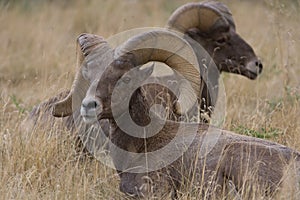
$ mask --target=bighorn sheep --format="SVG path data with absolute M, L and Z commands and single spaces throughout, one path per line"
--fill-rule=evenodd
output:
M 134 122 L 139 126 L 145 127 L 154 122 L 162 123 L 151 113 L 149 104 L 140 88 L 135 91 L 132 96 L 128 97 L 126 88 L 133 89 L 136 83 L 144 82 L 152 73 L 153 67 L 142 68 L 138 67 L 151 61 L 163 62 L 180 72 L 191 84 L 195 92 L 199 92 L 199 81 L 194 79 L 200 74 L 193 65 L 182 57 L 168 51 L 163 47 L 171 45 L 175 53 L 185 50 L 193 54 L 188 43 L 169 31 L 156 30 L 144 33 L 132 38 L 115 50 L 108 51 L 108 45 L 104 40 L 93 43 L 86 58 L 86 63 L 99 63 L 99 68 L 87 68 L 83 66 L 78 72 L 69 96 L 54 105 L 54 115 L 60 115 L 71 114 L 74 106 L 81 104 L 81 115 L 84 121 L 90 124 L 104 119 L 108 119 L 111 127 L 109 136 L 111 140 L 109 148 L 114 163 L 117 167 L 121 179 L 120 188 L 124 193 L 139 197 L 146 196 L 152 192 L 160 194 L 173 190 L 180 190 L 184 183 L 190 183 L 196 186 L 202 185 L 203 196 L 207 192 L 211 195 L 222 192 L 226 183 L 230 182 L 236 190 L 240 191 L 243 186 L 249 185 L 250 190 L 256 183 L 260 191 L 272 194 L 281 184 L 285 167 L 295 161 L 298 168 L 300 160 L 300 153 L 285 146 L 264 140 L 240 135 L 227 131 L 209 127 L 204 124 L 181 123 L 172 121 L 166 121 L 161 130 L 155 135 L 148 137 L 149 132 L 140 131 L 138 136 L 134 136 L 120 128 L 116 120 L 122 118 L 127 108 L 120 107 L 126 99 L 130 98 L 129 111 Z M 118 153 L 116 146 L 125 151 L 140 154 L 147 152 L 152 153 L 169 144 L 176 137 L 177 147 L 186 145 L 181 141 L 190 140 L 190 144 L 175 161 L 159 170 L 150 172 L 133 173 L 130 169 L 139 167 L 141 163 L 140 157 L 127 157 Z M 164 162 L 166 158 L 157 157 L 150 161 L 158 160 Z M 85 35 L 79 37 L 79 42 L 87 39 Z M 215 140 L 215 144 L 209 148 L 209 141 Z M 170 157 L 174 152 L 164 152 Z M 118 93 L 118 98 L 114 99 L 114 92 Z M 97 69 L 106 69 L 99 74 Z M 216 139 L 212 133 L 218 133 Z M 179 68 L 182 64 L 186 68 Z M 102 60 L 100 64 L 97 59 Z M 211 138 L 206 141 L 206 137 Z M 80 73 L 83 69 L 84 73 Z

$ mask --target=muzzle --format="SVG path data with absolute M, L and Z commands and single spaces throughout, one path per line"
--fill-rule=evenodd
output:
M 80 113 L 83 119 L 83 121 L 87 124 L 91 124 L 95 123 L 98 119 L 98 114 L 101 113 L 102 109 L 102 107 L 99 101 L 93 97 L 85 97 L 82 102 L 81 106 Z

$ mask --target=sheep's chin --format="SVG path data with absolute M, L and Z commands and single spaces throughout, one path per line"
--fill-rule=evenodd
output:
M 255 69 L 256 67 L 251 64 L 246 65 L 246 68 L 245 66 L 241 64 L 235 63 L 230 60 L 230 64 L 228 64 L 228 62 L 221 63 L 220 66 L 221 69 L 225 69 L 224 71 L 226 72 L 238 74 L 242 75 L 252 80 L 255 80 L 260 73 L 257 69 Z
M 255 80 L 257 78 L 258 74 L 254 72 L 250 71 L 248 71 L 243 74 L 243 75 L 250 79 L 251 80 Z
M 85 124 L 93 124 L 97 122 L 97 117 L 95 116 L 91 116 L 85 115 L 87 116 L 82 116 L 82 118 Z

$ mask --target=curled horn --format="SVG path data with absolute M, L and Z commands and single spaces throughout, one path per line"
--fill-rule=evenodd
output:
M 155 61 L 162 62 L 166 64 L 171 68 L 175 70 L 185 77 L 186 80 L 190 83 L 191 87 L 184 87 L 187 89 L 181 94 L 179 94 L 178 101 L 175 107 L 175 112 L 178 114 L 183 114 L 189 111 L 190 108 L 195 104 L 197 99 L 197 95 L 200 91 L 200 75 L 198 62 L 194 52 L 191 46 L 184 40 L 176 34 L 171 32 L 164 29 L 165 30 L 155 30 L 144 33 L 136 36 L 130 39 L 120 47 L 116 49 L 115 53 L 115 57 L 119 57 L 128 53 L 133 54 L 135 66 L 139 66 L 151 61 Z
M 77 46 L 76 50 L 77 56 L 77 69 L 75 77 L 70 92 L 66 98 L 54 104 L 52 112 L 53 116 L 58 117 L 63 117 L 71 115 L 73 112 L 73 108 L 77 108 L 80 104 L 86 93 L 89 87 L 90 82 L 84 78 L 82 68 L 90 63 L 88 62 L 94 60 L 95 55 L 100 56 L 101 61 L 101 54 L 105 54 L 110 48 L 105 40 L 101 37 L 96 35 L 88 34 L 83 33 L 79 36 L 77 40 Z M 100 51 L 96 54 L 91 54 L 92 51 Z M 91 62 L 94 64 L 97 62 Z
M 201 3 L 202 2 L 194 3 L 188 3 L 178 8 L 170 17 L 166 26 L 170 29 L 176 30 L 183 33 L 187 32 L 191 28 L 197 28 L 201 31 L 206 32 L 210 30 L 215 24 L 222 25 L 227 25 L 231 24 L 235 28 L 232 16 L 228 8 L 222 3 L 214 1 L 209 1 L 211 2 L 207 2 Z

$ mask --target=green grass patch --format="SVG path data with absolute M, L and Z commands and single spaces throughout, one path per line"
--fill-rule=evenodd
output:
M 258 138 L 267 139 L 275 138 L 284 133 L 283 132 L 283 131 L 277 128 L 269 127 L 271 128 L 261 128 L 257 130 L 250 129 L 242 125 L 240 125 L 233 128 L 233 130 L 237 133 L 244 135 L 250 136 Z
M 19 113 L 23 114 L 26 110 L 26 108 L 25 108 L 21 105 L 21 101 L 18 99 L 17 98 L 15 95 L 12 95 L 11 98 L 12 103 L 14 104 L 19 112 Z

